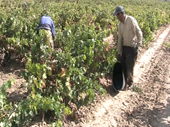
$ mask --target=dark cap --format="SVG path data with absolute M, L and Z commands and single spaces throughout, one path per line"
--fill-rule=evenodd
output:
M 113 15 L 114 16 L 118 14 L 118 13 L 125 12 L 123 7 L 121 6 L 117 6 Z

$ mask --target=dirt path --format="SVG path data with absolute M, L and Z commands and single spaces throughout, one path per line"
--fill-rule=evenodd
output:
M 64 126 L 83 127 L 170 127 L 170 64 L 169 66 L 170 60 L 170 48 L 165 47 L 165 43 L 170 44 L 170 26 L 165 27 L 167 28 L 162 28 L 157 34 L 154 41 L 150 45 L 148 50 L 142 49 L 136 64 L 134 72 L 134 79 L 135 85 L 134 83 L 133 89 L 126 91 L 121 91 L 118 93 L 114 91 L 111 86 L 109 92 L 105 97 L 101 97 L 91 108 L 83 107 L 79 112 L 79 114 L 83 114 L 79 121 L 71 122 Z

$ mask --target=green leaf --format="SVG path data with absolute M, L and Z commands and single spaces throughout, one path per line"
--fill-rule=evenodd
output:
M 47 77 L 46 73 L 45 72 L 42 76 L 43 79 L 46 79 Z
M 57 127 L 62 127 L 62 121 L 60 120 L 58 120 L 57 125 Z
M 71 113 L 71 109 L 68 107 L 66 107 L 65 110 L 66 115 L 72 114 Z

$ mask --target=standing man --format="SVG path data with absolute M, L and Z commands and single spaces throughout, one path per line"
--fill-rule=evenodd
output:
M 122 64 L 125 76 L 126 86 L 124 87 L 129 88 L 133 83 L 133 69 L 135 64 L 136 58 L 137 60 L 138 49 L 139 47 L 142 43 L 142 32 L 135 18 L 131 16 L 125 14 L 124 8 L 121 6 L 117 6 L 113 15 L 114 17 L 115 15 L 120 22 L 118 30 L 118 57 L 122 56 Z
M 44 43 L 48 43 L 49 42 L 52 49 L 53 51 L 54 49 L 54 42 L 53 41 L 55 37 L 55 27 L 53 21 L 49 15 L 43 15 L 40 20 L 40 22 L 38 28 L 38 33 L 42 31 L 45 32 L 44 42 L 45 41 Z

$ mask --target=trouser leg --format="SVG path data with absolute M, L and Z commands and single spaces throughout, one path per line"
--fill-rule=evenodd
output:
M 46 31 L 48 32 L 48 40 L 50 44 L 50 46 L 52 49 L 53 51 L 54 49 L 54 44 L 51 31 L 50 30 Z
M 124 51 L 123 49 L 122 56 L 122 66 L 124 74 L 126 85 L 127 83 L 127 74 L 126 61 L 126 56 Z
M 135 63 L 137 56 L 137 49 L 133 47 L 128 47 L 124 46 L 123 49 L 123 55 L 122 53 L 123 58 L 123 62 L 125 77 L 126 85 L 127 83 L 130 87 L 133 83 L 133 72 Z
M 46 44 L 52 48 L 53 51 L 54 49 L 54 44 L 52 34 L 50 30 L 42 29 L 41 28 L 39 32 L 43 34 L 44 35 L 43 42 L 45 44 Z

